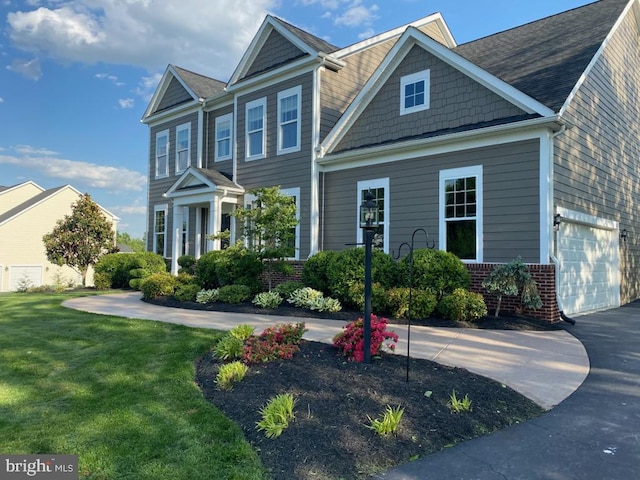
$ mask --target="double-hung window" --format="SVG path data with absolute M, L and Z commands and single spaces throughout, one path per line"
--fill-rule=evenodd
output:
M 390 210 L 389 191 L 389 178 L 383 178 L 381 179 L 367 180 L 358 182 L 357 187 L 358 194 L 356 207 L 357 235 L 357 242 L 362 243 L 364 241 L 360 224 L 360 207 L 365 200 L 365 194 L 370 191 L 373 195 L 373 200 L 376 204 L 378 208 L 378 222 L 374 230 L 373 247 L 382 250 L 387 253 L 389 252 L 389 214 Z
M 482 240 L 483 224 L 482 213 L 483 199 L 482 176 L 482 166 L 472 166 L 472 167 L 444 170 L 440 172 L 439 186 L 440 192 L 440 223 L 439 234 L 440 248 L 454 254 L 464 261 L 482 262 Z
M 155 174 L 156 178 L 164 177 L 168 176 L 169 145 L 169 130 L 165 130 L 160 132 L 156 133 L 155 146 Z
M 281 154 L 298 151 L 300 150 L 300 127 L 301 93 L 301 87 L 299 86 L 278 93 L 277 99 L 278 117 L 278 142 L 277 153 Z
M 253 160 L 265 157 L 265 143 L 266 137 L 265 133 L 266 117 L 266 98 L 262 98 L 251 102 L 246 103 L 246 160 Z
M 190 123 L 180 125 L 176 129 L 176 174 L 179 174 L 186 170 L 189 165 L 190 151 L 190 143 L 191 127 Z
M 430 71 L 429 69 L 405 76 L 401 78 L 400 107 L 400 114 L 403 115 L 429 109 L 430 107 Z
M 158 205 L 154 206 L 154 217 L 153 240 L 153 251 L 161 256 L 165 257 L 166 249 L 166 223 L 168 206 L 166 205 Z
M 232 143 L 232 123 L 233 117 L 231 113 L 215 118 L 215 161 L 220 161 L 232 159 L 232 149 L 231 151 Z

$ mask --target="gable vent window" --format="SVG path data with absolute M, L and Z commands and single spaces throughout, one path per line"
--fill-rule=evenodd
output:
M 425 70 L 401 78 L 400 110 L 400 114 L 403 115 L 429 109 L 430 107 L 430 70 Z

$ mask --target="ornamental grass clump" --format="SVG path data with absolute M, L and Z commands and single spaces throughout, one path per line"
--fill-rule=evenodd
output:
M 216 378 L 216 383 L 221 390 L 231 390 L 234 384 L 241 381 L 245 376 L 248 370 L 248 367 L 239 361 L 235 361 L 230 363 L 221 365 Z
M 461 399 L 457 398 L 455 390 L 453 390 L 447 405 L 452 413 L 456 413 L 469 412 L 472 410 L 472 402 L 467 394 Z
M 336 335 L 333 340 L 333 345 L 350 361 L 362 362 L 364 359 L 364 320 L 360 318 L 349 323 L 343 328 L 344 330 Z M 371 315 L 371 333 L 370 352 L 372 356 L 380 355 L 383 345 L 393 351 L 398 340 L 398 336 L 395 332 L 386 330 L 388 323 L 388 319 Z
M 285 394 L 280 394 L 272 398 L 260 411 L 262 419 L 256 423 L 257 429 L 264 432 L 267 438 L 278 438 L 288 426 L 290 421 L 294 420 L 295 416 L 293 411 L 297 401 L 290 392 Z
M 396 434 L 405 409 L 399 405 L 395 408 L 393 408 L 389 405 L 387 405 L 384 413 L 376 419 L 373 419 L 367 415 L 370 424 L 365 426 L 370 429 L 373 430 L 380 436 L 387 436 L 391 434 Z

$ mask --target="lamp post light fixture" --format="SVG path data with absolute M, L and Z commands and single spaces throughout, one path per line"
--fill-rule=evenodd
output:
M 373 195 L 370 190 L 365 193 L 364 200 L 360 207 L 360 226 L 363 230 L 364 235 L 365 253 L 365 282 L 364 295 L 365 299 L 364 308 L 364 330 L 363 334 L 364 338 L 364 363 L 369 365 L 371 358 L 371 310 L 372 288 L 372 277 L 371 273 L 372 267 L 372 242 L 374 230 L 377 226 L 378 222 L 378 208 Z

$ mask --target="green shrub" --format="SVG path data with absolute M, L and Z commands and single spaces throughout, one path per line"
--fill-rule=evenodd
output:
M 439 250 L 425 249 L 414 250 L 413 259 L 413 287 L 422 290 L 430 290 L 435 293 L 438 301 L 447 294 L 451 293 L 458 288 L 468 289 L 470 285 L 470 275 L 465 265 L 458 257 L 451 253 Z M 409 259 L 407 255 L 400 261 L 401 277 L 401 286 L 409 287 Z
M 443 317 L 453 321 L 461 321 L 472 322 L 487 315 L 487 309 L 482 295 L 459 288 L 453 291 L 453 293 L 442 298 L 438 305 L 438 311 Z
M 235 360 L 241 358 L 243 351 L 243 341 L 229 334 L 224 336 L 219 340 L 214 348 L 214 354 L 216 358 L 225 361 Z
M 186 283 L 184 284 L 178 283 L 175 288 L 174 297 L 179 301 L 183 302 L 190 301 L 192 302 L 196 300 L 197 295 L 201 289 L 199 285 L 194 283 Z
M 206 252 L 196 263 L 195 272 L 198 283 L 206 290 L 228 285 L 245 285 L 250 287 L 252 293 L 258 293 L 261 289 L 260 276 L 263 270 L 263 263 L 256 254 L 248 250 L 240 243 L 223 250 Z
M 306 286 L 300 282 L 294 281 L 286 281 L 276 286 L 274 290 L 275 291 L 280 294 L 283 299 L 288 300 L 293 292 Z
M 431 291 L 414 289 L 411 293 L 411 301 L 412 305 L 411 312 L 411 316 L 416 319 L 427 318 L 432 315 L 437 305 L 436 297 Z M 386 293 L 386 304 L 390 314 L 396 318 L 407 318 L 409 311 L 409 289 L 404 287 L 390 289 Z
M 94 273 L 94 287 L 98 290 L 107 290 L 111 288 L 111 275 L 104 272 Z
M 199 291 L 196 295 L 196 302 L 205 304 L 208 303 L 212 303 L 217 301 L 219 293 L 219 289 L 212 289 L 206 290 L 204 289 Z
M 347 299 L 343 302 L 353 308 L 364 311 L 365 296 L 364 295 L 364 282 L 354 282 L 349 289 Z M 384 312 L 388 311 L 387 302 L 387 296 L 385 288 L 379 283 L 372 283 L 372 312 Z
M 182 255 L 176 260 L 180 268 L 178 273 L 184 273 L 182 272 L 194 275 L 195 271 L 196 258 L 192 255 Z
M 280 294 L 274 290 L 270 292 L 262 292 L 256 295 L 252 301 L 253 304 L 259 307 L 264 308 L 275 309 L 280 305 L 283 300 Z
M 319 252 L 309 258 L 304 264 L 302 272 L 302 281 L 304 285 L 320 291 L 327 295 L 330 293 L 329 288 L 328 270 L 330 261 L 337 253 L 337 252 L 330 250 Z
M 230 390 L 233 388 L 233 384 L 242 380 L 245 376 L 248 370 L 248 367 L 239 361 L 235 361 L 221 366 L 216 377 L 216 382 L 219 388 L 223 390 Z
M 111 288 L 129 288 L 131 278 L 144 278 L 140 276 L 136 277 L 131 275 L 132 270 L 142 269 L 146 270 L 148 274 L 167 271 L 166 265 L 162 256 L 151 252 L 140 252 L 136 253 L 115 253 L 102 256 L 95 266 L 94 270 L 96 274 L 102 274 L 110 276 Z
M 353 248 L 341 251 L 331 256 L 327 270 L 328 289 L 332 297 L 336 298 L 345 304 L 353 305 L 353 295 L 350 291 L 354 284 L 364 283 L 364 261 L 365 253 L 363 248 Z M 398 266 L 389 255 L 379 250 L 372 250 L 372 281 L 380 284 L 385 290 L 397 284 L 398 276 Z
M 144 279 L 141 284 L 141 289 L 144 299 L 148 300 L 156 298 L 160 296 L 169 296 L 173 295 L 176 283 L 175 277 L 166 272 L 158 272 L 160 273 L 155 273 Z
M 234 304 L 241 303 L 247 301 L 252 298 L 252 293 L 251 288 L 245 285 L 226 285 L 219 288 L 218 295 L 218 301 L 225 303 Z
M 539 308 L 543 306 L 535 281 L 531 275 L 528 266 L 518 257 L 509 263 L 497 266 L 492 271 L 483 281 L 482 285 L 489 293 L 497 295 L 497 304 L 494 316 L 499 316 L 500 309 L 503 295 L 508 296 L 520 296 L 518 310 L 521 312 L 525 307 L 530 308 Z
M 136 290 L 140 290 L 142 281 L 146 278 L 151 275 L 152 272 L 147 269 L 143 268 L 134 268 L 129 271 L 129 288 Z

